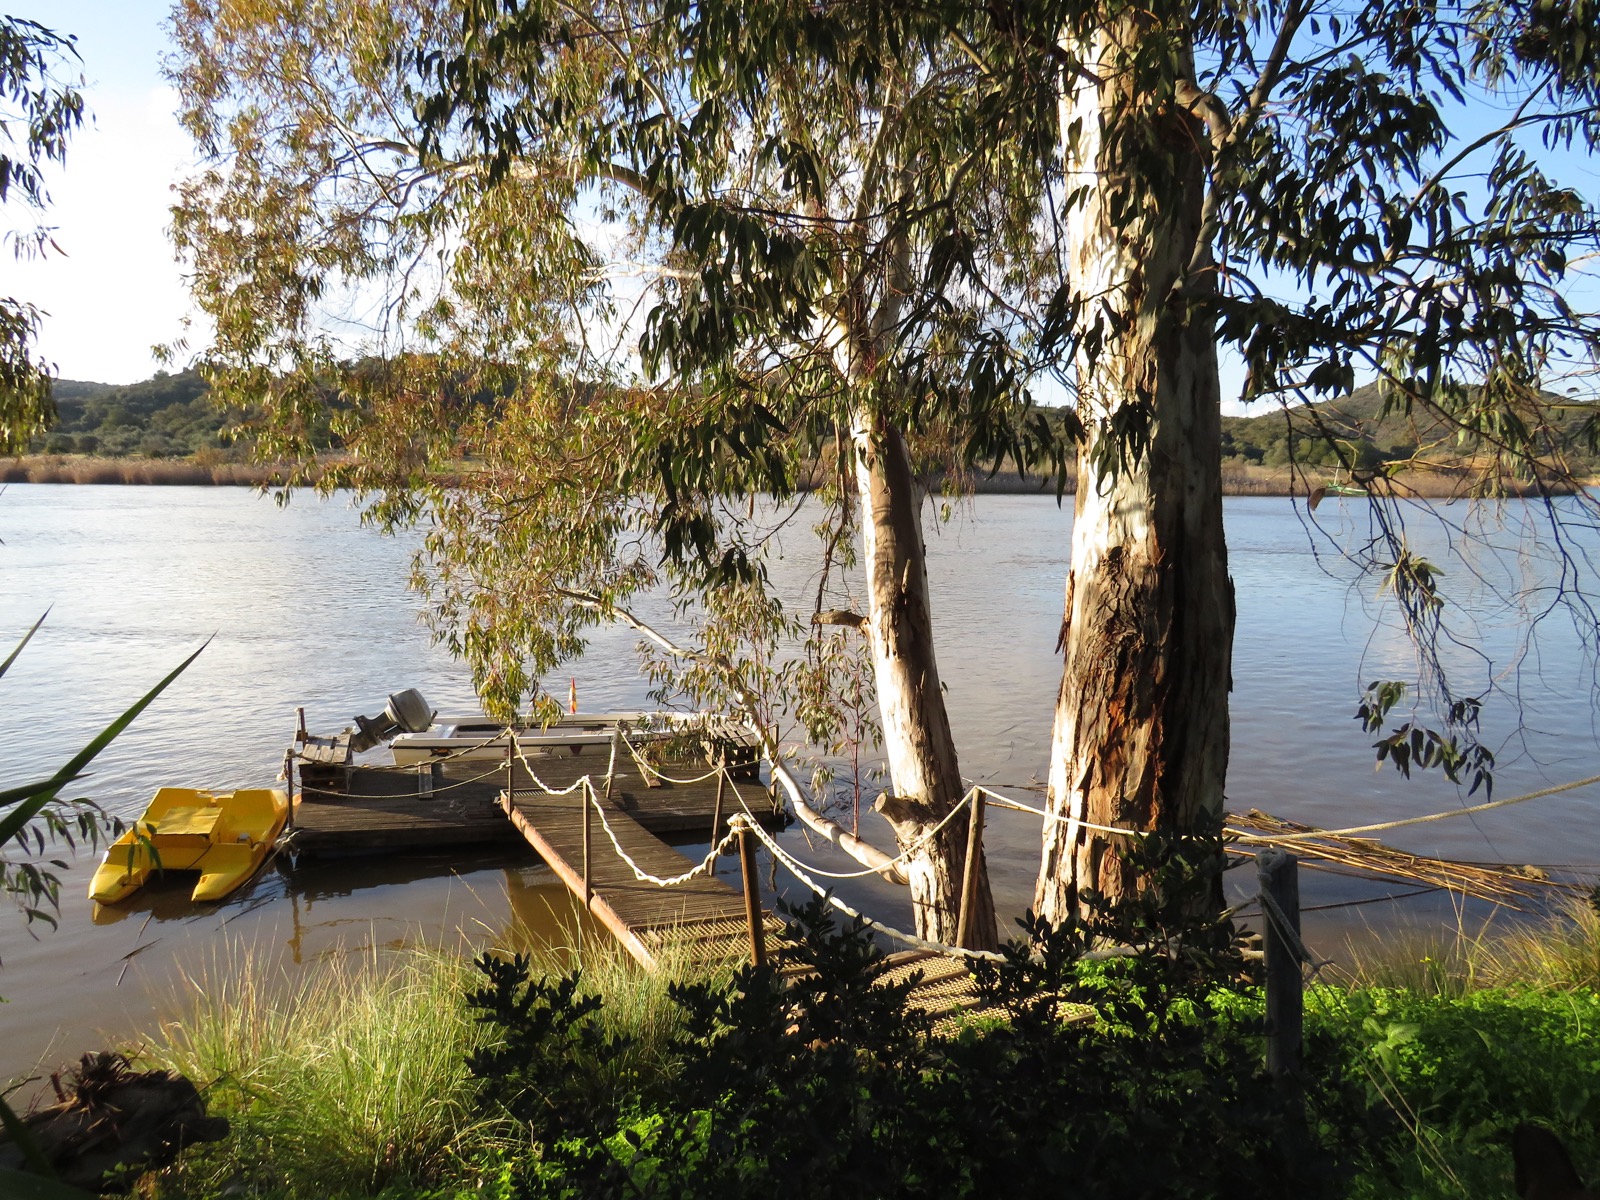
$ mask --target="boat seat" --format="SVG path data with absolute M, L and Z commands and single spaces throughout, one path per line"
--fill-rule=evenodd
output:
M 283 808 L 285 801 L 283 794 L 273 789 L 243 789 L 234 792 L 232 801 L 224 809 L 213 839 L 219 846 L 239 842 L 241 834 L 252 838 L 256 831 L 271 828 L 276 814 Z

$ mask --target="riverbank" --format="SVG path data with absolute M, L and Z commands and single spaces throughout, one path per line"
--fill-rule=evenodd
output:
M 232 461 L 211 462 L 194 458 L 114 458 L 77 455 L 33 455 L 0 462 L 0 483 L 110 485 L 279 487 L 288 479 L 289 469 L 281 465 Z M 1295 472 L 1283 467 L 1225 464 L 1222 470 L 1222 488 L 1224 496 L 1299 496 L 1343 482 L 1338 474 L 1319 469 Z M 1448 500 L 1468 497 L 1475 479 L 1464 467 L 1427 472 L 1409 472 L 1392 484 L 1381 481 L 1378 485 L 1403 496 Z M 1017 476 L 1013 471 L 989 476 L 973 473 L 965 482 L 970 491 L 983 495 L 1054 495 L 1055 479 Z M 1505 495 L 1518 497 L 1563 494 L 1569 489 L 1510 479 L 1503 481 Z M 942 490 L 942 478 L 928 479 L 930 490 Z M 1066 494 L 1075 492 L 1075 479 L 1068 478 Z
M 1591 1112 L 1600 1077 L 1588 1030 L 1600 1017 L 1600 927 L 1577 908 L 1522 926 L 1504 943 L 1458 938 L 1447 957 L 1472 964 L 1476 982 L 1410 975 L 1412 946 L 1345 977 L 1326 974 L 1306 994 L 1307 1068 L 1298 1096 L 1315 1118 L 1309 1131 L 1295 1121 L 1261 1060 L 1261 990 L 1238 973 L 1189 975 L 1166 959 L 1081 966 L 1064 974 L 1012 969 L 1015 1012 L 1004 1028 L 970 1025 L 954 1037 L 935 1033 L 891 994 L 864 988 L 876 967 L 836 931 L 813 927 L 807 944 L 831 965 L 814 984 L 779 993 L 762 977 L 684 965 L 647 977 L 604 941 L 581 953 L 548 948 L 488 970 L 432 949 L 328 961 L 321 980 L 274 988 L 272 962 L 246 955 L 198 991 L 144 1048 L 148 1060 L 185 1071 L 234 1125 L 229 1141 L 195 1150 L 144 1188 L 159 1200 L 216 1200 L 231 1195 L 449 1200 L 485 1196 L 761 1195 L 777 1179 L 794 1197 L 981 1195 L 983 1179 L 1007 1178 L 1018 1196 L 1057 1194 L 1066 1180 L 1099 1196 L 1280 1196 L 1291 1174 L 1299 1196 L 1456 1200 L 1511 1193 L 1511 1130 L 1529 1121 L 1557 1131 L 1587 1179 L 1600 1151 Z M 1059 1023 L 1026 999 L 1064 994 L 1092 1005 L 1100 1021 Z M 1160 1021 L 1143 1021 L 1150 988 L 1180 1002 Z

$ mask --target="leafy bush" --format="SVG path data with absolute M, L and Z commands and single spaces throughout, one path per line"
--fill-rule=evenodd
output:
M 841 930 L 821 900 L 791 912 L 792 964 L 803 968 L 785 984 L 768 969 L 742 968 L 730 985 L 684 984 L 672 992 L 684 1015 L 669 1074 L 618 1073 L 611 1065 L 628 1059 L 628 1038 L 600 1026 L 601 1000 L 583 995 L 576 977 L 537 977 L 525 959 L 479 959 L 486 983 L 468 999 L 494 1033 L 469 1065 L 484 1082 L 483 1102 L 526 1126 L 533 1149 L 513 1170 L 509 1190 L 517 1197 L 950 1197 L 985 1194 L 1092 1197 L 1340 1195 L 1377 1126 L 1363 1090 L 1344 1081 L 1342 1056 L 1326 1038 L 1313 1042 L 1305 1080 L 1278 1083 L 1264 1074 L 1250 981 L 1228 926 L 1191 926 L 1192 894 L 1214 886 L 1204 855 L 1190 859 L 1154 847 L 1169 885 L 1146 897 L 1114 903 L 1092 896 L 1093 920 L 1056 929 L 1030 919 L 1001 962 L 979 969 L 980 987 L 1007 1019 L 944 1036 L 908 999 L 909 986 L 884 984 L 885 956 L 857 923 Z M 1090 962 L 1087 947 L 1104 938 L 1139 947 L 1128 956 Z M 1097 1019 L 1073 1019 L 1087 1003 Z
M 1581 1165 L 1600 1162 L 1596 1125 L 1600 1117 L 1600 1049 L 1593 1032 L 1600 1020 L 1600 996 L 1590 992 L 1481 990 L 1451 997 L 1394 989 L 1369 988 L 1350 992 L 1319 990 L 1307 1018 L 1349 1050 L 1351 1073 L 1366 1073 L 1373 1100 L 1393 1107 L 1411 1125 L 1411 1137 L 1395 1142 L 1384 1170 L 1368 1170 L 1357 1183 L 1356 1196 L 1471 1197 L 1510 1193 L 1509 1134 L 1518 1122 L 1535 1121 L 1560 1132 Z

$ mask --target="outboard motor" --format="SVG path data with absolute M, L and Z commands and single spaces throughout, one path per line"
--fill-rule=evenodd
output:
M 403 732 L 420 733 L 428 730 L 435 714 L 417 689 L 407 689 L 391 695 L 382 715 L 376 718 L 358 716 L 354 718 L 359 731 L 351 740 L 351 750 L 358 753 L 372 748 Z

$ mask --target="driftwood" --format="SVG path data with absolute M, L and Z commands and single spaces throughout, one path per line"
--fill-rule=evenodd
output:
M 38 1149 L 63 1182 L 89 1191 L 126 1193 L 144 1172 L 169 1165 L 184 1146 L 223 1139 L 229 1128 L 226 1118 L 207 1116 L 204 1101 L 192 1081 L 170 1071 L 135 1072 L 122 1054 L 104 1052 L 83 1055 L 79 1066 L 65 1077 L 51 1076 L 59 1103 L 29 1114 L 22 1120 Z M 0 1132 L 0 1166 L 24 1171 L 28 1166 L 21 1148 Z

